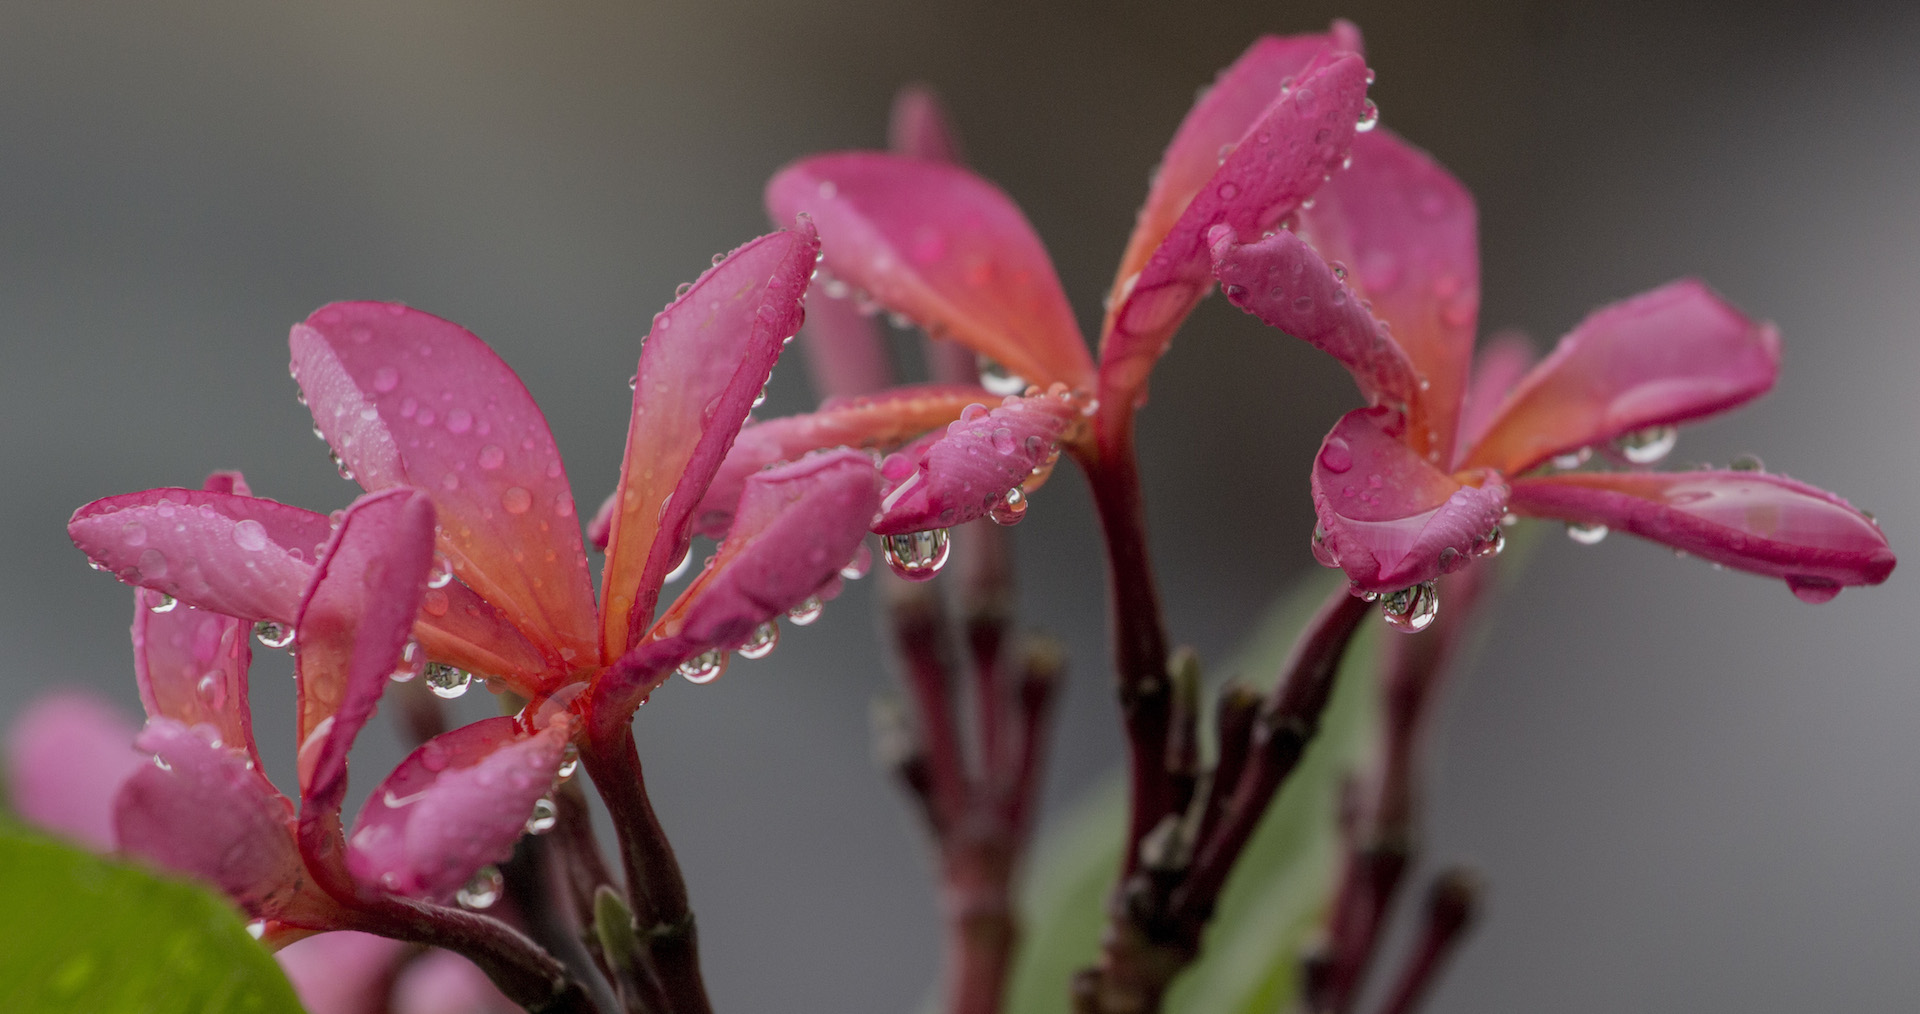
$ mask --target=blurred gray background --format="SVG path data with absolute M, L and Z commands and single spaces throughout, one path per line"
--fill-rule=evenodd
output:
M 1344 14 L 1365 30 L 1385 122 L 1435 152 L 1479 195 L 1485 270 L 1483 327 L 1519 325 L 1547 343 L 1595 305 L 1692 273 L 1784 330 L 1787 368 L 1779 392 L 1734 418 L 1687 430 L 1674 461 L 1724 461 L 1745 450 L 1876 512 L 1904 556 L 1920 550 L 1920 308 L 1920 17 L 1909 4 L 1612 3 L 1604 13 L 1540 3 L 588 3 L 582 2 L 74 3 L 7 0 L 0 16 L 0 720 L 55 683 L 95 686 L 134 711 L 125 590 L 86 567 L 61 530 L 73 507 L 97 497 L 243 467 L 259 493 L 326 511 L 349 501 L 286 377 L 286 327 L 328 299 L 397 298 L 469 325 L 515 366 L 546 410 L 588 510 L 615 482 L 637 343 L 651 314 L 720 251 L 764 230 L 760 184 L 784 160 L 818 148 L 880 145 L 888 98 L 904 80 L 930 80 L 950 100 L 975 166 L 1009 190 L 1036 224 L 1089 328 L 1157 155 L 1200 86 L 1262 31 L 1311 31 Z M 1919 598 L 1910 561 L 1887 585 L 1809 608 L 1776 583 L 1713 570 L 1623 537 L 1586 549 L 1552 536 L 1502 603 L 1489 640 L 1447 702 L 1430 799 L 1432 854 L 1479 864 L 1493 884 L 1489 916 L 1442 985 L 1434 1011 L 1905 1011 L 1920 1008 L 1920 689 L 1911 655 Z M 715 999 L 722 1010 L 908 1012 L 935 973 L 937 922 L 917 829 L 868 757 L 867 699 L 887 686 L 864 583 L 776 653 L 705 688 L 671 684 L 637 722 L 652 786 L 692 882 Z M 1154 545 L 1176 637 L 1221 660 L 1268 599 L 1311 566 L 1306 471 L 1321 435 L 1356 395 L 1331 364 L 1215 300 L 1201 307 L 1160 369 L 1142 426 Z M 1063 635 L 1075 659 L 1048 795 L 1056 811 L 1101 777 L 1120 751 L 1104 666 L 1100 564 L 1084 487 L 1063 471 L 1018 530 L 1028 623 Z M 291 770 L 286 663 L 262 658 L 255 693 L 271 765 Z M 790 362 L 776 378 L 770 411 L 808 406 L 802 369 Z M 363 754 L 363 784 L 398 755 L 384 722 Z

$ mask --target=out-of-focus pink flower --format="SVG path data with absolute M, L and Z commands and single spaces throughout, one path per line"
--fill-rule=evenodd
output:
M 289 944 L 275 955 L 309 1014 L 513 1014 L 521 1009 L 503 996 L 479 968 L 461 956 L 437 948 L 420 951 L 405 943 L 350 930 L 313 935 Z
M 1312 472 L 1312 489 L 1319 522 L 1312 545 L 1322 563 L 1343 568 L 1357 592 L 1391 594 L 1389 613 L 1431 602 L 1431 591 L 1407 592 L 1500 546 L 1499 522 L 1513 514 L 1564 520 L 1581 541 L 1594 541 L 1608 529 L 1625 530 L 1724 565 L 1783 579 L 1801 599 L 1824 602 L 1846 585 L 1881 583 L 1896 561 L 1877 524 L 1839 498 L 1796 481 L 1756 470 L 1647 471 L 1673 446 L 1675 426 L 1723 412 L 1769 391 L 1778 373 L 1779 349 L 1774 327 L 1748 319 L 1699 282 L 1684 280 L 1596 311 L 1529 372 L 1525 350 L 1511 342 L 1493 344 L 1469 382 L 1479 291 L 1474 204 L 1466 190 L 1432 159 L 1384 130 L 1355 140 L 1350 169 L 1333 177 L 1294 230 L 1250 240 L 1218 227 L 1209 234 L 1214 270 L 1230 302 L 1331 354 L 1350 370 L 1371 406 L 1344 416 L 1325 439 Z M 1580 470 L 1588 461 L 1617 463 L 1623 470 Z
M 5 775 L 12 809 L 27 821 L 99 852 L 113 848 L 112 801 L 121 784 L 146 759 L 133 749 L 134 727 L 112 706 L 92 694 L 60 690 L 37 699 L 18 715 L 7 734 Z

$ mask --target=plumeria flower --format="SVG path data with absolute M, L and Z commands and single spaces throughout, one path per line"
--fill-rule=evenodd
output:
M 1312 470 L 1312 492 L 1319 519 L 1312 546 L 1323 564 L 1343 568 L 1357 593 L 1386 595 L 1388 619 L 1415 630 L 1433 616 L 1432 580 L 1500 547 L 1500 524 L 1509 514 L 1563 520 L 1578 541 L 1595 542 L 1610 529 L 1630 532 L 1719 564 L 1784 580 L 1803 601 L 1828 601 L 1844 586 L 1880 583 L 1892 572 L 1895 558 L 1874 520 L 1830 493 L 1757 469 L 1648 470 L 1674 446 L 1675 426 L 1725 412 L 1770 390 L 1779 370 L 1778 336 L 1773 326 L 1751 320 L 1696 280 L 1679 281 L 1594 312 L 1530 370 L 1523 346 L 1496 342 L 1469 378 L 1479 297 L 1474 202 L 1463 186 L 1426 155 L 1384 130 L 1355 140 L 1351 167 L 1328 184 L 1294 230 L 1251 241 L 1217 228 L 1209 237 L 1215 271 L 1231 303 L 1328 352 L 1349 369 L 1370 405 L 1344 416 L 1325 439 Z M 1622 468 L 1579 470 L 1589 461 L 1616 461 Z
M 834 583 L 880 511 L 880 476 L 868 455 L 850 449 L 816 454 L 744 478 L 719 553 L 663 617 L 653 620 L 663 578 L 688 547 L 696 508 L 799 318 L 818 243 L 808 228 L 764 236 L 723 257 L 657 317 L 639 362 L 630 435 L 597 608 L 570 491 L 545 420 L 511 370 L 469 331 L 399 304 L 345 303 L 324 307 L 291 331 L 292 372 L 341 469 L 369 492 L 335 519 L 250 495 L 236 476 L 219 476 L 204 490 L 160 489 L 101 500 L 76 512 L 69 533 L 97 566 L 146 589 L 134 635 L 150 720 L 139 744 L 161 762 L 130 779 L 116 816 L 121 846 L 219 883 L 256 917 L 307 930 L 352 924 L 339 910 L 371 895 L 444 900 L 513 845 L 582 725 L 621 727 L 650 691 L 680 667 L 745 644 L 761 626 Z M 347 752 L 389 681 L 421 672 L 446 697 L 464 688 L 475 673 L 532 701 L 519 716 L 478 722 L 428 741 L 377 788 L 351 836 L 340 829 Z M 295 646 L 299 684 L 299 814 L 258 772 L 244 684 L 249 629 L 273 647 Z
M 829 153 L 802 159 L 779 172 L 767 186 L 767 205 L 776 219 L 809 213 L 822 233 L 825 271 L 856 298 L 915 322 L 933 336 L 962 344 L 991 363 L 989 377 L 1011 390 L 1056 389 L 1078 397 L 1099 422 L 1066 433 L 1067 444 L 1081 452 L 1129 439 L 1131 411 L 1144 400 L 1147 375 L 1185 317 L 1213 286 L 1206 236 L 1220 225 L 1249 240 L 1285 224 L 1339 166 L 1355 133 L 1369 128 L 1375 115 L 1364 94 L 1371 74 L 1357 55 L 1358 31 L 1339 22 L 1329 34 L 1262 38 L 1222 74 L 1181 125 L 1164 158 L 1117 273 L 1102 331 L 1098 364 L 1090 356 L 1045 249 L 1011 199 L 991 184 L 956 164 L 929 111 L 910 109 L 896 119 L 897 151 Z

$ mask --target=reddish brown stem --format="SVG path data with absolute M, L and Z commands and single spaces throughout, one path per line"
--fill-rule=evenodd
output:
M 1412 1014 L 1426 998 L 1438 975 L 1477 915 L 1480 892 L 1476 878 L 1466 871 L 1452 870 L 1442 875 L 1435 883 L 1429 895 L 1424 925 L 1399 979 L 1381 1010 L 1381 1014 Z
M 952 649 L 944 612 L 939 596 L 930 585 L 891 581 L 886 604 L 894 644 L 902 665 L 902 678 L 912 702 L 926 765 L 927 792 L 938 824 L 935 831 L 956 825 L 967 807 L 971 789 L 953 706 Z
M 618 837 L 630 903 L 645 955 L 666 996 L 666 1014 L 712 1014 L 698 964 L 697 932 L 683 877 L 671 846 L 646 793 L 642 769 L 630 727 L 623 724 L 607 729 L 590 725 L 594 733 L 581 757 L 610 813 Z
M 1123 884 L 1138 865 L 1138 845 L 1163 818 L 1174 811 L 1174 786 L 1165 764 L 1171 705 L 1167 640 L 1159 597 L 1148 551 L 1145 512 L 1133 442 L 1131 412 L 1112 416 L 1113 426 L 1101 430 L 1095 454 L 1080 454 L 1102 525 L 1106 548 L 1116 683 L 1128 739 L 1129 813 L 1127 845 L 1122 859 Z

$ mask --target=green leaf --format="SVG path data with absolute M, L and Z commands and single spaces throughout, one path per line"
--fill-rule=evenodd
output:
M 241 919 L 227 901 L 202 888 L 98 857 L 6 823 L 0 823 L 0 1008 L 13 1014 L 84 1012 L 102 1014 L 298 1014 L 302 1010 L 289 983 L 267 951 L 249 935 Z
M 1319 735 L 1267 815 L 1228 883 L 1199 960 L 1174 983 L 1166 1009 L 1177 1014 L 1266 1014 L 1293 1006 L 1301 949 L 1313 940 L 1334 886 L 1339 844 L 1337 802 L 1342 780 L 1375 741 L 1378 713 L 1374 672 L 1380 624 L 1365 625 L 1345 659 Z M 1124 785 L 1115 776 L 1049 830 L 1036 848 L 1026 893 L 1026 943 L 1018 957 L 1009 996 L 1009 1014 L 1056 1014 L 1068 1008 L 1070 978 L 1094 960 L 1105 919 L 1107 897 L 1118 868 L 1125 813 Z M 1272 607 L 1257 632 L 1225 672 L 1262 686 L 1273 683 L 1294 640 L 1338 581 L 1334 575 L 1319 574 Z

